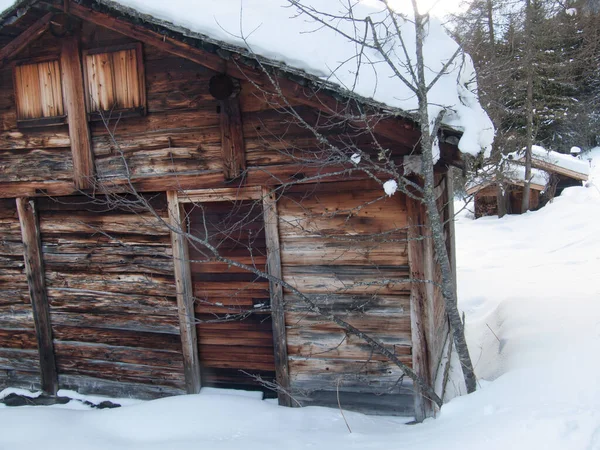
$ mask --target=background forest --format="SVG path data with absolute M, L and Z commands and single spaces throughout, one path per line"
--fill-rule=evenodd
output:
M 532 143 L 563 153 L 568 153 L 572 145 L 587 149 L 600 145 L 600 0 L 473 0 L 466 12 L 452 16 L 448 24 L 454 36 L 473 58 L 477 71 L 481 102 L 493 121 L 497 131 L 492 158 L 518 150 Z

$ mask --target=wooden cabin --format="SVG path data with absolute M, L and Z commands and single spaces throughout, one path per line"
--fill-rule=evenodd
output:
M 555 196 L 560 195 L 563 190 L 568 187 L 580 186 L 589 179 L 589 168 L 588 163 L 578 158 L 578 154 L 571 155 L 563 154 L 537 146 L 533 146 L 532 153 L 532 168 L 542 170 L 550 175 L 548 182 L 548 190 L 550 194 L 550 199 Z M 507 156 L 517 164 L 525 165 L 525 156 L 520 152 L 516 152 Z
M 399 168 L 412 158 L 419 139 L 418 125 L 407 116 L 383 115 L 381 108 L 294 69 L 262 59 L 262 69 L 248 53 L 104 0 L 30 0 L 18 3 L 0 15 L 0 386 L 38 387 L 53 394 L 58 387 L 102 395 L 148 398 L 199 392 L 201 386 L 261 390 L 284 405 L 325 405 L 345 408 L 374 413 L 424 416 L 431 408 L 400 369 L 360 340 L 312 310 L 293 292 L 300 292 L 329 314 L 334 313 L 383 344 L 431 384 L 444 369 L 440 364 L 449 329 L 440 289 L 434 284 L 409 280 L 440 280 L 421 202 L 400 192 L 390 197 L 356 164 L 324 152 L 309 125 L 327 138 L 376 157 L 383 144 Z M 443 130 L 436 173 L 438 204 L 446 223 L 447 246 L 453 252 L 450 166 L 462 166 L 455 130 Z M 368 133 L 360 132 L 362 124 L 331 121 L 339 110 L 353 104 L 367 108 L 379 117 Z M 194 232 L 233 264 L 207 256 L 207 247 L 186 237 Z M 267 280 L 260 272 L 284 281 Z M 286 96 L 286 110 L 278 90 Z
M 473 195 L 474 209 L 475 218 L 498 215 L 498 183 L 491 181 L 488 182 L 475 184 L 466 190 L 468 195 Z M 523 214 L 522 204 L 524 187 L 524 183 L 514 180 L 505 180 L 503 185 L 505 208 L 507 214 Z M 530 185 L 530 210 L 536 210 L 540 205 L 540 195 L 546 188 L 547 185 L 533 182 Z

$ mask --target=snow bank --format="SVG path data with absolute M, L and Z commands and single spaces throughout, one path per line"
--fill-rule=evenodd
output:
M 556 152 L 557 151 L 547 150 L 540 146 L 534 145 L 532 148 L 532 158 L 545 162 L 576 172 L 586 175 L 589 175 L 589 166 L 587 162 L 573 156 Z M 521 161 L 524 160 L 524 150 L 515 152 L 509 154 L 507 158 Z
M 338 85 L 344 89 L 406 112 L 415 112 L 418 106 L 416 95 L 403 83 L 375 50 L 365 49 L 364 55 L 358 57 L 360 46 L 331 29 L 302 14 L 286 0 L 199 0 L 192 2 L 188 0 L 119 0 L 117 3 L 214 39 L 239 47 L 246 48 L 253 53 L 277 62 L 281 62 Z M 444 72 L 429 93 L 429 110 L 431 121 L 435 120 L 440 111 L 447 109 L 445 124 L 465 131 L 458 147 L 464 152 L 475 154 L 490 149 L 494 134 L 493 125 L 478 101 L 474 67 L 468 54 L 458 57 Z M 427 83 L 432 82 L 459 47 L 445 31 L 439 19 L 431 17 L 424 49 Z M 378 32 L 389 57 L 406 78 L 411 79 L 411 74 L 406 68 L 408 60 L 395 33 L 386 35 L 386 30 L 394 29 L 393 23 L 381 12 L 381 5 L 374 2 L 363 2 L 355 5 L 355 18 L 360 19 L 371 16 L 376 24 L 381 21 Z M 326 22 L 353 37 L 363 39 L 365 23 L 359 25 L 359 30 L 349 20 L 335 19 L 322 15 Z M 323 13 L 339 15 L 345 2 L 326 0 L 308 0 L 304 3 Z M 400 19 L 400 24 L 410 61 L 416 60 L 414 28 L 410 22 Z M 9 6 L 12 2 L 0 0 L 0 8 Z M 114 4 L 108 0 L 97 0 L 101 3 Z M 366 33 L 370 42 L 372 34 Z

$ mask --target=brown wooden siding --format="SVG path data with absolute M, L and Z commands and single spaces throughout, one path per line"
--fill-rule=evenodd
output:
M 61 386 L 76 384 L 92 386 L 89 390 L 99 392 L 111 392 L 101 380 L 118 381 L 139 386 L 139 391 L 154 395 L 184 392 L 183 368 L 171 254 L 170 239 L 167 228 L 145 211 L 126 210 L 93 203 L 86 197 L 70 197 L 57 199 L 39 199 L 40 221 L 48 297 L 55 344 L 55 350 Z M 161 195 L 152 199 L 161 217 L 166 218 L 165 198 Z
M 286 192 L 278 202 L 283 278 L 327 310 L 333 311 L 345 320 L 384 343 L 407 364 L 411 365 L 410 283 L 404 281 L 409 277 L 406 237 L 406 209 L 403 196 L 386 197 L 383 190 L 363 182 L 330 185 L 296 187 Z M 311 313 L 301 299 L 288 290 L 284 291 L 290 376 L 292 389 L 302 392 L 337 391 L 356 392 L 375 394 L 406 394 L 402 387 L 400 369 L 375 353 L 360 339 L 346 334 L 341 328 Z M 348 397 L 348 408 L 355 400 Z M 318 394 L 311 399 L 317 402 Z
M 22 386 L 26 387 L 39 386 L 39 360 L 34 322 L 30 303 L 28 286 L 24 268 L 23 247 L 19 222 L 15 201 L 11 199 L 0 200 L 0 389 L 7 386 Z

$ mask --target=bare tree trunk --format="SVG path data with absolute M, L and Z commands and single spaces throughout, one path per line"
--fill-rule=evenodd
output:
M 430 124 L 428 107 L 427 88 L 423 51 L 426 17 L 420 14 L 417 9 L 416 0 L 412 0 L 415 14 L 417 66 L 419 115 L 421 134 L 421 143 L 423 167 L 424 185 L 423 201 L 426 207 L 431 226 L 431 232 L 436 260 L 441 268 L 442 280 L 442 292 L 453 335 L 454 341 L 461 364 L 468 394 L 476 391 L 476 379 L 464 332 L 464 326 L 457 305 L 457 299 L 454 287 L 453 276 L 446 245 L 442 221 L 437 206 L 434 190 L 435 186 L 434 173 L 433 146 L 437 133 L 437 125 L 432 131 Z M 441 122 L 441 117 L 437 117 L 437 123 Z
M 525 159 L 525 176 L 521 212 L 524 213 L 530 209 L 530 187 L 533 138 L 533 93 L 534 71 L 533 63 L 532 59 L 533 53 L 532 7 L 531 0 L 526 0 L 526 46 L 527 44 L 525 66 L 527 81 L 527 96 L 526 103 L 527 119 Z

